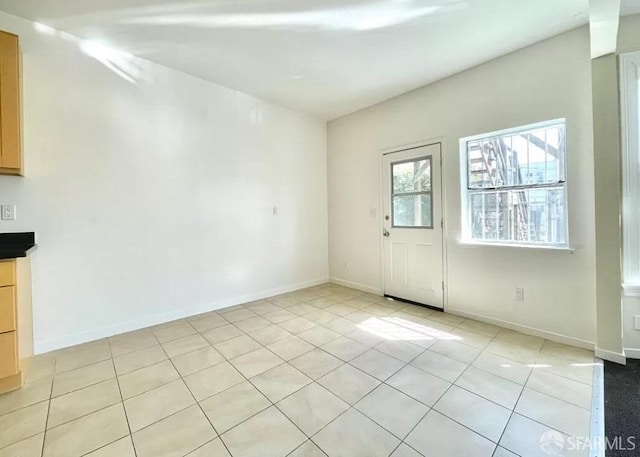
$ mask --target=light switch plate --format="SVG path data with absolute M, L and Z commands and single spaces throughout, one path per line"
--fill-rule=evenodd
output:
M 16 218 L 16 206 L 14 205 L 2 205 L 1 210 L 1 219 L 4 220 L 15 220 Z
M 635 315 L 634 318 L 634 329 L 636 330 L 640 330 L 640 315 Z

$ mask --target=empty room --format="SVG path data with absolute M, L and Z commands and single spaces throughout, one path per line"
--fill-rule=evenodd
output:
M 640 452 L 640 0 L 0 0 L 0 457 L 633 457 Z

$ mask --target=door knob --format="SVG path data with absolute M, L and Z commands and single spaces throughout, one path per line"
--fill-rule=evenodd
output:
M 384 237 L 388 237 L 390 236 L 390 232 L 385 229 L 383 229 L 383 235 Z

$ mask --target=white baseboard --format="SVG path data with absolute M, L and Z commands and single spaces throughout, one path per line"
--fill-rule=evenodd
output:
M 526 334 L 550 340 L 556 342 L 594 351 L 595 344 L 592 342 L 548 331 L 494 318 L 465 311 L 457 308 L 445 307 L 445 312 L 463 317 L 472 319 L 489 324 L 517 331 Z
M 117 324 L 63 337 L 37 341 L 34 342 L 34 351 L 35 355 L 96 340 L 115 335 L 148 327 L 183 318 L 240 304 L 258 300 L 330 282 L 328 277 L 280 287 L 222 300 L 211 304 L 177 310 L 177 311 L 152 315 L 132 321 Z
M 606 350 L 596 347 L 595 352 L 596 357 L 612 362 L 618 363 L 624 365 L 626 364 L 626 358 L 625 353 L 617 353 L 612 351 Z
M 381 289 L 354 282 L 349 281 L 342 279 L 334 277 L 330 277 L 329 282 L 346 287 L 352 288 L 358 290 L 372 294 L 381 296 L 384 295 Z
M 624 354 L 626 358 L 636 359 L 640 359 L 640 349 L 624 348 Z

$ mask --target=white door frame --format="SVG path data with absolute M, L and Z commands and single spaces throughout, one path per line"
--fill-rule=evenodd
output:
M 441 197 L 442 233 L 442 274 L 444 284 L 443 297 L 443 311 L 446 311 L 448 306 L 448 267 L 447 248 L 448 244 L 447 239 L 447 214 L 445 202 L 446 202 L 446 183 L 444 177 L 444 172 L 446 164 L 445 149 L 445 137 L 439 137 L 428 140 L 424 140 L 379 150 L 379 222 L 380 272 L 380 278 L 381 290 L 383 297 L 385 294 L 385 264 L 384 241 L 383 231 L 384 227 L 384 179 L 386 179 L 384 163 L 384 156 L 391 153 L 400 152 L 412 149 L 439 144 L 441 152 L 440 155 L 442 163 L 441 170 Z

